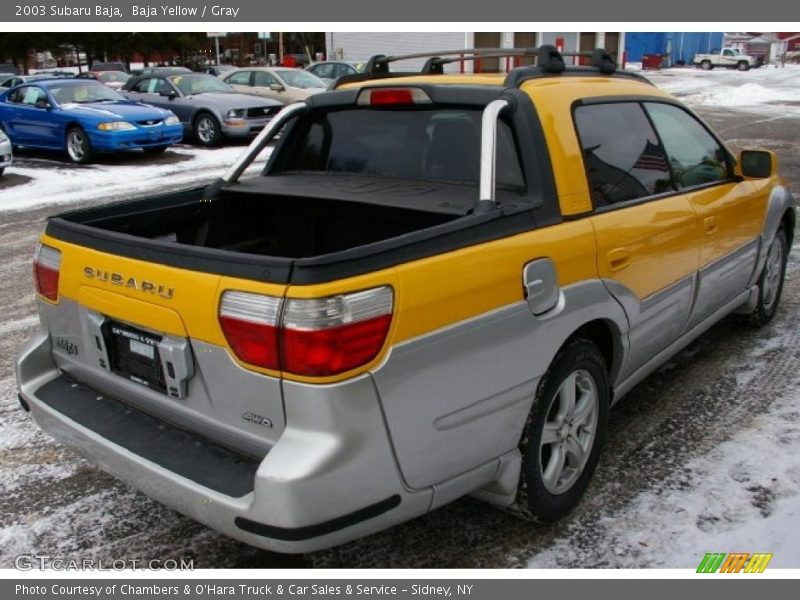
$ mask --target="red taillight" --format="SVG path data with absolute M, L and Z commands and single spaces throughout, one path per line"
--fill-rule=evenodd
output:
M 36 250 L 33 265 L 35 283 L 37 292 L 49 300 L 54 301 L 58 300 L 58 293 L 59 277 L 61 261 L 61 252 L 54 248 L 39 243 Z
M 234 353 L 244 362 L 268 369 L 279 370 L 278 349 L 278 322 L 282 300 L 277 298 L 244 292 L 235 292 L 229 291 L 224 294 L 220 305 L 219 320 L 224 335 Z
M 391 315 L 385 315 L 364 321 L 328 329 L 309 331 L 287 329 L 283 330 L 283 342 L 284 370 L 292 373 L 311 376 L 328 376 L 347 371 L 369 362 L 378 354 L 386 337 L 391 321 Z
M 381 106 L 431 104 L 431 99 L 425 91 L 419 88 L 413 87 L 398 87 L 396 88 L 365 88 L 360 92 L 357 103 L 361 105 Z
M 394 296 L 388 286 L 364 291 L 318 299 L 287 299 L 283 305 L 281 299 L 242 292 L 225 292 L 220 308 L 220 323 L 224 334 L 236 356 L 245 363 L 304 376 L 331 376 L 362 366 L 376 357 L 384 344 L 391 322 Z

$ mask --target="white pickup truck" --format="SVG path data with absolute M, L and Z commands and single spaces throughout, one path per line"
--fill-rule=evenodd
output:
M 744 71 L 761 66 L 760 61 L 755 57 L 744 54 L 737 48 L 724 48 L 715 53 L 710 53 L 706 54 L 702 53 L 696 54 L 693 59 L 693 64 L 705 70 L 710 70 L 717 66 L 721 67 L 732 68 L 742 71 Z

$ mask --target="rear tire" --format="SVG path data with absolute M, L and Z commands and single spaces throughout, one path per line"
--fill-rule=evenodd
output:
M 5 168 L 3 167 L 4 168 L 0 168 L 0 177 L 2 177 L 4 173 Z
M 770 245 L 764 267 L 758 282 L 758 297 L 755 310 L 750 316 L 750 322 L 758 327 L 768 324 L 774 317 L 777 311 L 783 289 L 788 252 L 788 240 L 785 230 L 781 226 Z
M 86 164 L 91 162 L 93 156 L 90 142 L 86 133 L 79 127 L 71 127 L 67 132 L 65 140 L 65 147 L 66 153 L 71 162 L 78 164 Z
M 702 69 L 708 71 L 713 69 L 713 66 L 710 61 L 706 60 L 703 60 L 700 65 Z
M 602 354 L 594 343 L 583 339 L 575 339 L 560 350 L 540 383 L 521 439 L 522 469 L 516 504 L 511 511 L 534 520 L 551 521 L 563 517 L 579 503 L 590 481 L 598 462 L 606 434 L 609 394 L 606 366 Z
M 741 61 L 737 63 L 737 70 L 742 71 L 747 71 L 750 69 L 750 65 L 745 61 Z

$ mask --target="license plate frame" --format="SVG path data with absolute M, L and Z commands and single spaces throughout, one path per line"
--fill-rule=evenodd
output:
M 102 327 L 109 355 L 109 362 L 110 370 L 115 374 L 133 382 L 163 394 L 168 393 L 158 346 L 164 337 L 117 321 L 107 320 Z

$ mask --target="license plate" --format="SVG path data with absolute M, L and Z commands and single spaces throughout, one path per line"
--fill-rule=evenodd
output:
M 108 320 L 103 327 L 103 332 L 109 349 L 111 370 L 116 374 L 136 383 L 166 394 L 166 385 L 158 348 L 161 336 L 127 325 Z

